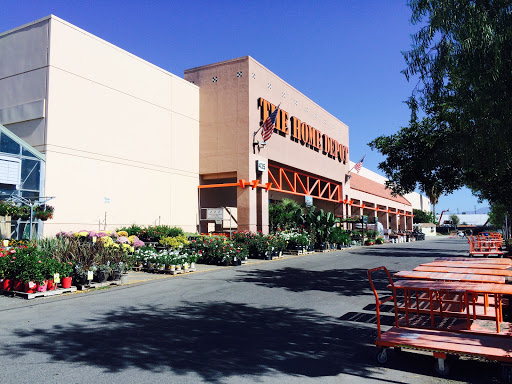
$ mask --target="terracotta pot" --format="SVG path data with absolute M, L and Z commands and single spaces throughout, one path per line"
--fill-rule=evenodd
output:
M 66 277 L 62 278 L 62 288 L 70 288 L 72 283 L 72 277 Z

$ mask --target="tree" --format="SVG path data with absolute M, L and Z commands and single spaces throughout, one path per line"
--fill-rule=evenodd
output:
M 456 157 L 450 148 L 445 148 L 444 143 L 447 139 L 444 134 L 439 134 L 439 128 L 431 118 L 424 118 L 418 122 L 414 102 L 410 100 L 409 104 L 412 110 L 409 126 L 403 128 L 395 134 L 389 136 L 381 135 L 368 144 L 372 149 L 376 149 L 387 158 L 377 166 L 385 173 L 388 179 L 386 184 L 394 194 L 404 194 L 413 192 L 417 187 L 428 197 L 433 205 L 433 212 L 435 217 L 435 207 L 441 195 L 453 192 L 462 186 L 461 173 L 457 166 Z
M 450 220 L 455 227 L 455 229 L 456 229 L 460 222 L 460 221 L 459 217 L 455 214 L 451 214 L 453 215 L 450 215 Z
M 412 36 L 412 49 L 404 54 L 407 66 L 403 72 L 408 80 L 418 81 L 408 102 L 412 116 L 409 126 L 402 128 L 396 135 L 378 137 L 370 145 L 388 157 L 379 166 L 395 185 L 392 191 L 411 190 L 416 183 L 423 192 L 434 197 L 452 191 L 461 185 L 466 185 L 480 198 L 504 205 L 508 212 L 512 211 L 512 96 L 512 0 L 410 0 L 412 24 L 420 26 L 419 31 Z M 418 122 L 419 110 L 423 116 Z
M 492 204 L 488 215 L 490 224 L 499 228 L 504 228 L 508 231 L 510 224 L 510 215 L 507 211 L 504 205 L 500 204 Z M 506 233 L 506 238 L 508 238 L 508 233 Z M 504 224 L 507 223 L 507 225 Z
M 434 223 L 436 222 L 435 217 L 433 213 L 428 211 L 424 211 L 417 209 L 413 209 L 414 219 L 413 217 L 413 222 L 416 223 Z
M 454 148 L 465 185 L 471 188 L 479 198 L 507 205 L 509 213 L 512 206 L 511 184 L 512 180 L 512 106 L 510 102 L 512 95 L 512 0 L 506 0 L 413 0 L 409 2 L 412 10 L 411 22 L 422 27 L 413 37 L 413 49 L 404 54 L 407 66 L 404 72 L 407 78 L 417 77 L 419 81 L 413 93 L 414 98 L 426 114 L 436 122 L 442 136 L 446 137 L 445 148 Z

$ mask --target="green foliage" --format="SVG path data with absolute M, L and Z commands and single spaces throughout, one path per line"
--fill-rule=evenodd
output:
M 314 206 L 307 209 L 303 215 L 303 219 L 305 228 L 311 233 L 315 235 L 315 242 L 320 243 L 326 242 L 334 228 L 335 224 L 339 222 L 334 216 L 331 212 L 324 212 L 323 209 L 316 210 Z
M 459 225 L 460 221 L 459 217 L 455 214 L 451 214 L 453 215 L 450 215 L 450 220 L 452 224 L 456 227 Z
M 420 209 L 413 209 L 414 219 L 413 217 L 413 222 L 416 223 L 436 223 L 435 217 L 433 213 L 433 212 L 418 210 Z
M 506 208 L 503 204 L 491 204 L 490 210 L 489 213 L 489 223 L 494 226 L 499 227 L 503 227 L 505 222 L 505 218 L 507 217 L 510 223 L 510 216 Z
M 414 191 L 417 187 L 428 197 L 433 205 L 437 204 L 439 197 L 444 194 L 450 193 L 460 188 L 463 184 L 456 156 L 452 153 L 454 149 L 444 146 L 448 139 L 435 121 L 430 118 L 425 118 L 419 122 L 413 118 L 408 127 L 404 127 L 396 133 L 389 136 L 381 136 L 368 143 L 370 147 L 379 151 L 387 158 L 377 166 L 389 177 L 386 183 L 393 193 L 402 195 Z
M 166 247 L 174 249 L 178 249 L 183 248 L 183 246 L 188 244 L 189 243 L 187 239 L 184 234 L 180 234 L 182 235 L 175 236 L 171 236 L 163 237 L 159 240 L 159 244 Z
M 344 230 L 340 227 L 334 227 L 330 235 L 329 241 L 333 243 L 345 245 L 349 245 L 350 243 L 350 235 L 348 231 Z
M 0 216 L 12 216 L 18 209 L 18 207 L 11 202 L 7 201 L 3 200 L 5 201 L 0 201 Z
M 285 198 L 282 201 L 269 205 L 269 224 L 271 233 L 280 230 L 290 230 L 299 227 L 302 223 L 302 216 L 303 210 L 300 204 L 293 200 Z
M 139 237 L 139 234 L 142 232 L 143 228 L 135 224 L 133 224 L 129 227 L 123 227 L 116 230 L 116 232 L 124 231 L 127 232 L 128 236 L 130 236 L 134 235 Z
M 411 23 L 420 27 L 412 37 L 412 49 L 404 54 L 407 67 L 402 73 L 417 84 L 408 103 L 412 113 L 411 123 L 393 136 L 376 138 L 370 145 L 388 157 L 380 167 L 397 187 L 393 191 L 409 191 L 416 182 L 429 197 L 447 193 L 463 184 L 471 188 L 480 199 L 487 199 L 491 204 L 500 203 L 510 212 L 512 208 L 512 177 L 512 106 L 510 102 L 512 90 L 512 16 L 510 0 L 468 1 L 413 0 L 409 2 L 412 12 Z M 417 116 L 418 108 L 425 116 L 419 122 Z
M 122 231 L 126 231 L 129 236 L 135 235 L 141 240 L 145 242 L 158 242 L 161 238 L 166 237 L 176 237 L 184 234 L 184 232 L 181 228 L 164 225 L 141 227 L 134 224 L 132 226 L 120 228 L 116 230 L 117 232 Z

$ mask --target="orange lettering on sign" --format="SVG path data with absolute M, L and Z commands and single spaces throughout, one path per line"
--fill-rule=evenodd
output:
M 316 136 L 317 134 L 317 139 L 316 144 L 317 144 L 316 148 L 320 151 L 322 146 L 321 139 L 322 135 L 320 131 L 318 130 L 317 129 Z
M 260 108 L 260 112 L 261 120 L 262 122 L 266 120 L 269 114 L 269 110 L 271 105 L 269 102 L 262 98 L 259 98 L 258 101 L 258 105 Z
M 326 155 L 328 154 L 330 149 L 329 146 L 329 137 L 325 134 L 323 134 L 322 137 L 323 144 L 323 148 L 322 152 L 325 156 Z
M 305 124 L 307 123 L 302 123 L 300 133 L 301 131 L 301 144 L 303 145 L 309 141 L 309 125 Z
M 291 139 L 301 140 L 300 139 L 301 137 L 300 132 L 301 120 L 297 118 L 294 116 L 292 116 L 290 120 L 291 122 Z
M 349 149 L 334 139 L 311 126 L 294 116 L 289 117 L 288 112 L 280 109 L 276 119 L 275 129 L 280 131 L 285 135 L 290 134 L 290 140 L 299 141 L 303 144 L 316 151 L 322 151 L 323 154 L 333 159 L 337 159 L 345 164 L 349 158 Z M 260 112 L 261 122 L 265 121 L 271 113 L 275 110 L 276 106 L 262 98 L 258 98 L 258 105 Z M 288 126 L 288 120 L 290 120 L 290 126 Z
M 310 148 L 314 148 L 315 146 L 314 144 L 316 140 L 316 130 L 314 127 L 310 126 L 309 125 L 308 140 L 308 146 L 309 144 Z
M 285 111 L 281 109 L 279 111 L 278 117 L 280 130 L 285 134 L 287 134 L 289 133 L 289 129 L 287 125 L 288 117 L 288 112 Z M 277 121 L 276 123 L 276 129 L 277 127 Z

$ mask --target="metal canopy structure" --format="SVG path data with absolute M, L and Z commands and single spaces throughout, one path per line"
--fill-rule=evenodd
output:
M 307 175 L 299 172 L 269 164 L 268 171 L 269 181 L 273 181 L 270 190 L 280 192 L 301 196 L 312 196 L 313 198 L 338 203 L 342 203 L 342 185 L 317 177 Z

